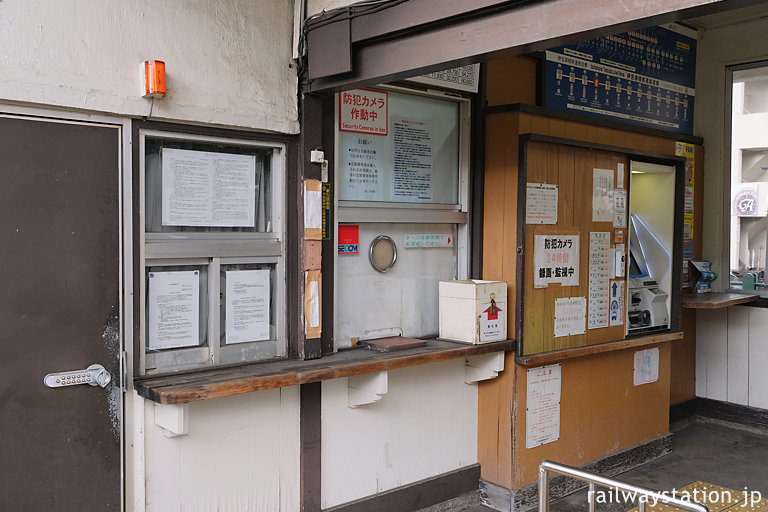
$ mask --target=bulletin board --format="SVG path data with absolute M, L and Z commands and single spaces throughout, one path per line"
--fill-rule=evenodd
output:
M 675 205 L 675 233 L 682 233 L 682 204 L 684 165 L 682 159 L 658 154 L 635 152 L 620 148 L 534 135 L 522 135 L 521 140 L 518 204 L 518 239 L 522 244 L 518 251 L 517 318 L 518 359 L 537 354 L 580 348 L 627 339 L 626 315 L 628 304 L 627 262 L 629 257 L 629 214 L 630 160 L 639 160 L 676 166 Z M 673 277 L 669 332 L 680 331 L 680 288 L 682 249 L 681 236 L 675 236 L 671 265 L 677 270 Z

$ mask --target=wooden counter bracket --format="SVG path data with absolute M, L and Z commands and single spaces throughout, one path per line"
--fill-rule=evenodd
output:
M 314 360 L 281 360 L 178 374 L 138 377 L 134 381 L 134 388 L 140 396 L 161 404 L 182 404 L 208 399 L 359 375 L 498 352 L 513 350 L 513 340 L 476 345 L 436 340 L 429 340 L 426 347 L 386 353 L 380 353 L 364 349 L 352 349 Z

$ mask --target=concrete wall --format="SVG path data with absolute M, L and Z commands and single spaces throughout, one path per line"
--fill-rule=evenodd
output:
M 477 463 L 477 385 L 464 383 L 465 362 L 462 359 L 389 371 L 388 391 L 379 401 L 353 409 L 348 407 L 348 378 L 322 382 L 322 505 L 324 509 Z
M 298 133 L 296 72 L 292 67 L 293 2 L 284 0 L 253 1 L 245 0 L 164 2 L 104 0 L 63 0 L 53 3 L 42 0 L 4 0 L 0 5 L 0 100 L 50 105 L 130 116 L 147 116 L 152 108 L 152 118 L 233 126 L 286 133 Z M 165 60 L 166 64 L 168 96 L 153 103 L 141 97 L 140 63 L 149 59 Z

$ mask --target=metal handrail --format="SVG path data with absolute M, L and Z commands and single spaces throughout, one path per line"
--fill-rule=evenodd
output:
M 595 493 L 596 486 L 633 493 L 637 496 L 646 496 L 662 503 L 674 506 L 685 511 L 696 512 L 709 512 L 708 508 L 704 505 L 669 496 L 660 492 L 625 483 L 569 466 L 546 460 L 539 465 L 539 512 L 549 512 L 549 474 L 554 473 L 569 477 L 589 483 L 588 499 L 590 512 L 594 512 L 596 508 Z M 638 507 L 638 512 L 646 512 L 646 502 L 639 500 Z

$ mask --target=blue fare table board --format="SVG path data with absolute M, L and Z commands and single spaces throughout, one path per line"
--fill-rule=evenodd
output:
M 546 50 L 546 106 L 559 110 L 584 113 L 610 119 L 679 133 L 692 134 L 695 87 L 695 74 L 697 35 L 694 30 L 675 24 L 667 24 L 600 38 Z

